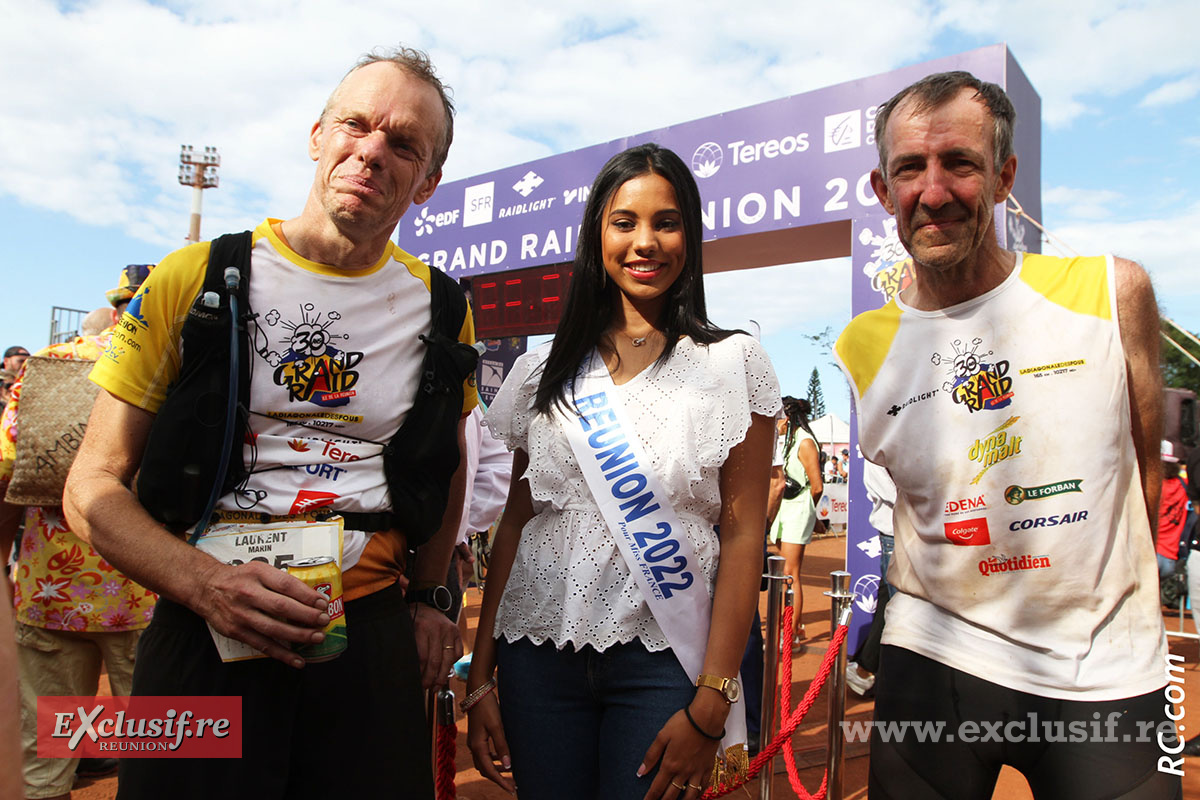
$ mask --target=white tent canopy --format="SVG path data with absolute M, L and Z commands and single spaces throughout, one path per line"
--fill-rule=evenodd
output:
M 842 445 L 848 445 L 850 438 L 850 432 L 849 425 L 832 413 L 810 421 L 810 425 L 814 433 L 823 446 Z

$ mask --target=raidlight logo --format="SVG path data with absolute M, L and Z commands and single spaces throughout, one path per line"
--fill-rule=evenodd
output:
M 1067 493 L 1082 493 L 1081 485 L 1083 479 L 1074 479 L 1040 486 L 1028 487 L 1022 487 L 1018 485 L 1011 485 L 1006 488 L 1004 493 L 1005 501 L 1012 505 L 1018 505 L 1027 500 L 1036 500 Z
M 493 216 L 494 180 L 468 187 L 464 190 L 463 223 L 463 228 L 492 222 Z
M 697 178 L 708 178 L 717 173 L 723 164 L 723 152 L 721 146 L 712 141 L 701 144 L 695 151 L 691 160 L 691 168 Z
M 944 523 L 944 530 L 947 540 L 956 545 L 963 546 L 978 546 L 990 544 L 990 539 L 987 518 L 980 517 L 972 519 Z
M 511 187 L 523 197 L 527 197 L 543 183 L 544 179 L 537 175 L 534 171 L 530 170 L 516 183 Z
M 413 220 L 417 237 L 432 234 L 435 228 L 447 227 L 457 222 L 460 213 L 459 209 L 431 214 L 429 208 L 423 206 L 420 212 Z
M 100 697 L 42 696 L 37 699 L 37 754 L 39 758 L 101 758 L 119 755 L 123 758 L 163 757 L 174 758 L 240 758 L 242 733 L 241 698 L 234 696 L 198 697 L 186 696 Z
M 932 398 L 938 393 L 939 389 L 934 389 L 930 391 L 920 393 L 909 398 L 902 404 L 898 405 L 894 404 L 887 412 L 888 415 L 895 417 L 905 408 L 912 404 Z
M 824 120 L 825 137 L 824 142 L 824 152 L 829 153 L 859 147 L 862 143 L 861 110 L 855 110 L 826 116 Z
M 985 495 L 981 494 L 976 497 L 951 500 L 946 503 L 945 512 L 947 515 L 960 514 L 970 511 L 987 509 L 987 504 L 985 500 Z

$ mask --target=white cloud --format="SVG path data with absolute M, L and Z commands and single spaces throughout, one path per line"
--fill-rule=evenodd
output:
M 794 333 L 817 333 L 828 325 L 838 330 L 850 319 L 850 288 L 851 266 L 848 257 L 826 260 L 710 274 L 705 276 L 705 288 L 710 318 L 723 327 L 749 329 L 751 319 L 758 323 L 764 336 Z
M 178 245 L 186 226 L 191 193 L 175 182 L 179 144 L 217 145 L 223 157 L 221 188 L 204 193 L 205 232 L 244 227 L 269 214 L 298 214 L 313 173 L 304 148 L 307 131 L 336 80 L 367 46 L 403 41 L 427 46 L 443 77 L 454 87 L 459 111 L 456 141 L 445 171 L 448 180 L 845 81 L 940 55 L 939 42 L 956 35 L 980 45 L 1006 40 L 1041 94 L 1046 123 L 1057 126 L 1097 112 L 1098 99 L 1195 72 L 1200 63 L 1190 32 L 1200 26 L 1200 4 L 1190 0 L 1068 2 L 948 0 L 933 8 L 916 0 L 896 0 L 884 8 L 869 0 L 825 4 L 816 15 L 811 6 L 782 0 L 735 4 L 678 0 L 650 5 L 622 0 L 598 6 L 588 0 L 564 0 L 551 6 L 470 2 L 418 4 L 389 0 L 350 0 L 335 4 L 304 0 L 174 0 L 162 6 L 143 0 L 85 0 L 67 5 L 45 0 L 9 1 L 0 35 L 0 73 L 10 76 L 0 112 L 0 191 L 29 204 L 165 245 Z
M 1163 311 L 1191 330 L 1200 329 L 1200 287 L 1196 280 L 1196 259 L 1200 249 L 1200 203 L 1196 203 L 1170 216 L 1152 219 L 1127 219 L 1123 221 L 1077 222 L 1050 228 L 1054 234 L 1080 253 L 1089 254 L 1107 252 L 1137 261 L 1145 267 L 1153 279 L 1158 300 Z M 1046 252 L 1054 252 L 1053 248 L 1046 248 Z
M 1195 71 L 1200 65 L 1200 51 L 1195 47 L 1194 32 L 1200 25 L 1200 5 L 1192 0 L 1146 0 L 1131 3 L 1120 0 L 1092 0 L 1086 4 L 1068 0 L 1011 0 L 1002 4 L 988 0 L 950 0 L 936 17 L 936 23 L 986 40 L 1005 41 L 1043 99 L 1043 118 L 1049 126 L 1064 126 L 1083 116 L 1100 114 L 1099 99 L 1114 97 L 1150 82 Z
M 1172 105 L 1190 100 L 1200 93 L 1200 76 L 1193 75 L 1182 79 L 1164 84 L 1146 95 L 1139 105 L 1143 107 L 1158 107 Z
M 1043 188 L 1042 197 L 1043 204 L 1060 208 L 1069 218 L 1082 219 L 1101 219 L 1115 216 L 1124 199 L 1121 193 L 1109 190 L 1101 190 L 1081 189 L 1062 186 Z

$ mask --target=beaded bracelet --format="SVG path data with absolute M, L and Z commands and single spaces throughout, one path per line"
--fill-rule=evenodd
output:
M 472 692 L 460 702 L 459 708 L 464 714 L 476 705 L 489 693 L 495 689 L 497 685 L 496 679 L 494 676 Z
M 689 706 L 684 706 L 685 714 L 689 722 L 697 732 L 707 739 L 714 741 L 720 741 L 725 738 L 726 734 L 724 727 L 719 735 L 714 736 L 706 732 L 699 726 L 691 715 Z

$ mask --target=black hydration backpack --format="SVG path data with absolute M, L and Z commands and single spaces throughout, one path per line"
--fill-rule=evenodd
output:
M 154 518 L 171 530 L 180 533 L 200 521 L 219 480 L 218 497 L 230 493 L 250 475 L 243 459 L 244 440 L 248 429 L 250 342 L 247 324 L 253 317 L 248 304 L 252 231 L 218 237 L 213 242 L 202 287 L 182 328 L 182 364 L 151 427 L 136 484 L 138 500 Z M 457 340 L 467 311 L 466 299 L 458 285 L 441 271 L 430 267 L 431 331 L 420 337 L 426 346 L 416 398 L 403 424 L 383 449 L 384 469 L 393 509 L 374 513 L 340 512 L 348 529 L 370 531 L 400 529 L 413 549 L 428 540 L 439 528 L 448 501 L 450 481 L 458 465 L 457 428 L 462 411 L 464 382 L 473 372 L 479 355 L 474 348 Z M 236 407 L 230 432 L 226 424 L 233 381 L 236 385 Z M 231 320 L 230 295 L 236 298 L 237 320 Z M 232 266 L 241 278 L 233 282 L 225 273 Z M 229 466 L 221 478 L 223 454 Z M 237 370 L 231 381 L 235 346 Z

